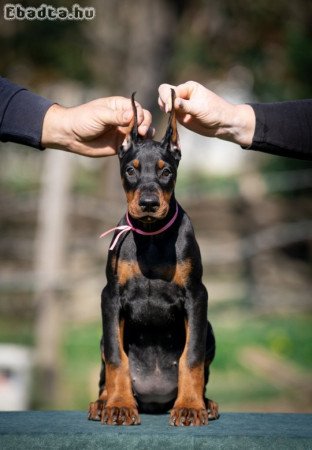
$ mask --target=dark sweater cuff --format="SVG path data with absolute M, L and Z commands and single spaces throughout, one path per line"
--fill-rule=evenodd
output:
M 272 154 L 300 159 L 308 160 L 312 160 L 311 141 L 311 129 L 312 125 L 311 116 L 311 100 L 302 100 L 300 101 L 278 102 L 265 104 L 259 103 L 251 103 L 250 105 L 254 110 L 256 118 L 256 125 L 252 143 L 248 149 L 257 150 Z
M 8 103 L 1 125 L 0 135 L 2 141 L 6 142 L 7 141 L 14 142 L 30 146 L 42 150 L 44 149 L 41 144 L 43 120 L 47 111 L 54 102 L 51 101 L 24 89 L 21 89 L 14 94 Z

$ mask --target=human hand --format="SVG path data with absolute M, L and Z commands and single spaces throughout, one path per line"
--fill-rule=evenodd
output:
M 176 91 L 176 98 L 174 104 L 177 120 L 188 129 L 205 136 L 214 137 L 234 142 L 245 147 L 251 145 L 255 127 L 255 115 L 252 107 L 248 105 L 233 105 L 198 83 L 193 81 L 189 81 L 177 86 L 172 86 L 168 84 L 162 84 L 159 88 L 159 97 L 158 102 L 161 108 L 167 112 L 172 109 L 171 100 L 171 87 Z
M 66 108 L 56 104 L 52 105 L 48 110 L 44 118 L 41 143 L 45 147 L 56 148 L 86 156 L 95 157 L 114 155 L 121 144 L 129 130 L 128 128 L 133 116 L 131 100 L 118 96 L 113 97 L 101 98 L 79 106 L 70 108 Z M 150 113 L 143 109 L 136 101 L 138 121 L 138 131 L 141 136 L 151 136 L 154 131 L 150 128 L 152 119 Z

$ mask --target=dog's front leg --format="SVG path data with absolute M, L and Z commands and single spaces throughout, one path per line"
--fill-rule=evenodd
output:
M 104 355 L 106 375 L 105 376 L 105 382 L 107 394 L 107 400 L 105 406 L 102 411 L 101 418 L 102 423 L 110 425 L 133 425 L 140 424 L 140 420 L 135 399 L 133 395 L 130 374 L 128 358 L 124 349 L 124 320 L 120 319 L 120 308 L 105 288 L 102 295 L 103 342 L 104 346 Z
M 206 408 L 204 399 L 205 381 L 204 373 L 205 353 L 205 347 L 207 328 L 207 296 L 205 288 L 197 291 L 194 298 L 194 293 L 189 293 L 186 303 L 186 317 L 185 322 L 186 340 L 184 349 L 179 361 L 178 384 L 178 395 L 170 415 L 170 424 L 176 426 L 186 426 L 191 425 L 195 426 L 206 425 L 208 422 L 208 413 Z

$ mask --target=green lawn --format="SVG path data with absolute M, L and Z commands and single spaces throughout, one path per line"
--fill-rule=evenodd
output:
M 250 316 L 240 319 L 224 319 L 224 314 L 222 319 L 217 317 L 213 320 L 217 343 L 217 350 L 216 357 L 212 366 L 210 382 L 208 386 L 208 395 L 217 399 L 223 411 L 252 410 L 265 410 L 286 411 L 293 408 L 299 412 L 302 408 L 312 410 L 312 404 L 304 401 L 300 403 L 297 393 L 294 389 L 279 385 L 278 379 L 273 381 L 263 376 L 253 367 L 248 368 L 248 360 L 242 366 L 241 359 L 241 351 L 246 348 L 261 348 L 274 358 L 275 355 L 300 374 L 308 374 L 312 364 L 311 342 L 312 338 L 311 318 L 304 316 L 270 317 L 254 317 Z
M 257 317 L 247 316 L 241 320 L 236 317 L 234 320 L 227 319 L 226 323 L 220 318 L 211 318 L 215 331 L 217 343 L 217 353 L 214 363 L 214 367 L 219 370 L 225 371 L 232 368 L 236 369 L 240 366 L 237 361 L 236 354 L 240 348 L 246 346 L 259 345 L 281 356 L 290 360 L 306 369 L 312 368 L 312 352 L 311 348 L 312 336 L 311 318 L 308 316 L 266 317 Z
M 308 315 L 264 316 L 243 315 L 231 310 L 228 314 L 210 309 L 210 319 L 213 323 L 217 342 L 217 353 L 211 369 L 211 375 L 208 390 L 209 397 L 219 402 L 222 411 L 247 410 L 265 410 L 275 406 L 277 410 L 284 410 L 285 405 L 294 403 L 299 410 L 301 406 L 296 397 L 296 393 L 284 386 L 280 388 L 274 383 L 259 374 L 254 370 L 249 370 L 247 364 L 241 364 L 240 354 L 243 349 L 249 347 L 259 347 L 264 349 L 272 355 L 277 355 L 303 373 L 307 374 L 312 366 L 312 355 L 311 348 L 312 334 L 311 319 Z M 89 402 L 93 400 L 97 392 L 98 375 L 100 368 L 100 355 L 99 344 L 101 333 L 101 323 L 96 323 L 77 326 L 65 326 L 63 344 L 61 351 L 61 399 L 60 409 L 86 409 Z M 0 321 L 0 341 L 19 343 L 25 345 L 33 345 L 33 337 L 31 324 L 26 322 L 20 323 L 16 320 L 11 322 L 5 321 Z M 302 407 L 309 407 L 306 401 Z
M 221 318 L 213 317 L 213 312 L 210 316 L 214 326 L 217 342 L 217 354 L 212 366 L 209 386 L 208 390 L 209 396 L 220 402 L 223 410 L 241 410 L 244 406 L 258 402 L 264 405 L 277 399 L 283 398 L 283 389 L 278 388 L 241 364 L 239 358 L 240 351 L 245 347 L 258 346 L 263 347 L 271 353 L 279 355 L 299 368 L 307 372 L 312 366 L 311 338 L 312 334 L 311 319 L 306 316 L 278 317 L 246 317 L 242 319 L 224 320 L 224 313 Z M 101 333 L 101 327 L 100 323 L 68 329 L 66 333 L 63 352 L 63 364 L 64 382 L 68 383 L 68 389 L 71 393 L 71 403 L 68 407 L 77 408 L 85 408 L 90 400 L 91 391 L 96 393 L 97 376 L 100 366 L 99 342 Z M 287 391 L 284 395 L 293 396 L 292 392 Z M 93 379 L 94 385 L 89 386 Z

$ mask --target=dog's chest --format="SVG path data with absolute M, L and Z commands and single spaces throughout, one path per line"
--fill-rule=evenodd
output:
M 117 259 L 113 259 L 113 266 L 114 272 L 117 277 L 117 281 L 120 287 L 125 287 L 129 290 L 129 286 L 133 281 L 138 288 L 158 288 L 162 285 L 164 289 L 168 289 L 168 284 L 172 284 L 177 288 L 185 288 L 190 275 L 192 265 L 189 259 L 179 260 L 174 246 L 169 242 L 163 246 L 152 241 L 147 245 L 141 248 L 137 248 L 132 247 L 131 251 L 125 253 L 121 252 L 121 256 Z
M 166 245 L 151 244 L 147 246 L 133 249 L 133 251 L 125 253 L 121 252 L 121 256 L 114 263 L 114 271 L 123 308 L 129 318 L 134 322 L 138 322 L 150 323 L 153 317 L 153 324 L 155 321 L 163 324 L 167 321 L 174 321 L 176 316 L 183 309 L 185 289 L 191 268 L 191 263 L 187 260 L 185 261 L 177 260 L 177 256 L 173 245 L 169 243 Z

